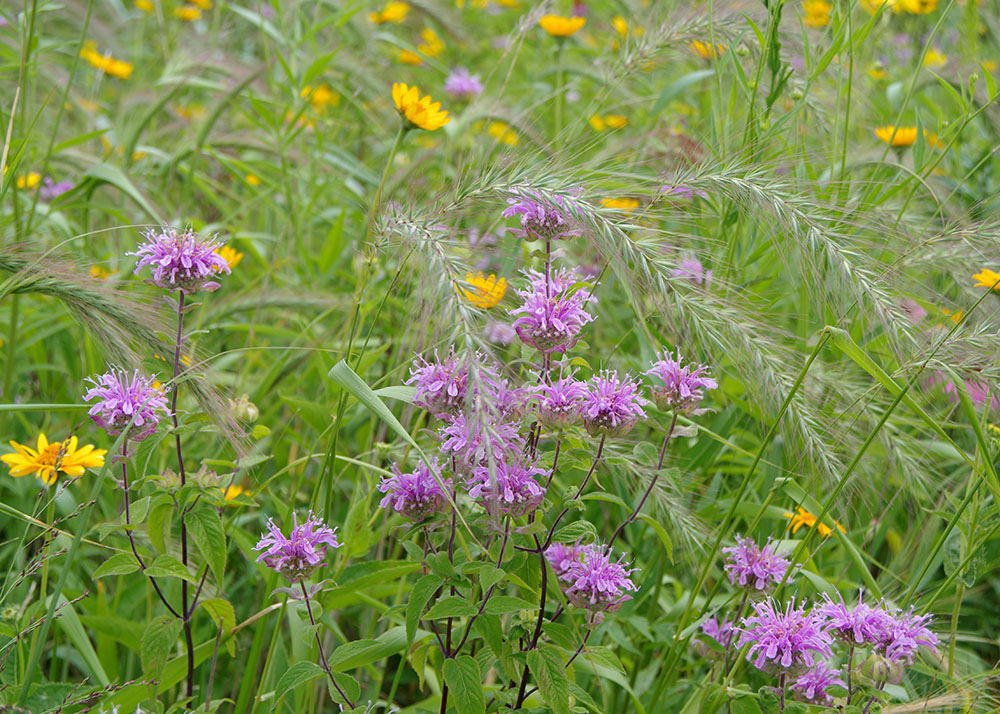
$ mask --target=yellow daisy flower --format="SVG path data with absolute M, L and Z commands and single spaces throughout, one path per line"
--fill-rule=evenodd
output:
M 894 147 L 907 147 L 911 146 L 916 142 L 917 134 L 917 129 L 915 126 L 909 127 L 895 127 L 893 124 L 875 128 L 874 133 L 880 140 Z
M 191 5 L 184 5 L 174 9 L 174 16 L 184 21 L 194 21 L 200 19 L 202 14 L 201 8 Z
M 261 179 L 253 173 L 249 173 L 245 175 L 245 180 L 248 185 L 255 187 L 261 185 Z
M 487 277 L 481 271 L 475 274 L 471 273 L 466 274 L 465 282 L 472 287 L 472 291 L 456 284 L 457 291 L 467 299 L 473 306 L 485 309 L 495 307 L 505 295 L 507 283 L 504 277 L 498 279 L 495 274 L 491 274 Z
M 589 120 L 591 127 L 596 131 L 600 132 L 606 129 L 606 123 L 603 118 L 599 115 L 594 114 Z
M 186 0 L 191 4 L 195 5 L 201 9 L 207 11 L 212 9 L 213 5 L 211 0 Z
M 581 29 L 586 23 L 586 17 L 565 17 L 552 14 L 543 15 L 539 20 L 539 24 L 550 36 L 562 38 L 571 36 Z
M 815 527 L 824 538 L 829 536 L 832 532 L 831 528 L 822 523 L 818 523 L 815 516 L 805 509 L 800 506 L 798 506 L 795 514 L 784 512 L 783 516 L 790 519 L 789 528 L 794 535 L 802 526 L 811 527 Z M 834 521 L 834 525 L 843 533 L 846 533 L 845 529 L 838 522 Z
M 417 45 L 417 50 L 427 57 L 435 57 L 441 54 L 445 46 L 443 41 L 437 33 L 432 28 L 424 28 L 421 32 L 422 42 Z
M 938 5 L 938 0 L 896 0 L 892 5 L 893 12 L 898 13 L 905 12 L 911 14 L 928 14 L 934 11 Z
M 983 287 L 1000 292 L 1000 274 L 992 270 L 984 268 L 978 273 L 971 276 L 977 281 L 973 287 Z
M 35 188 L 41 180 L 41 175 L 37 172 L 30 172 L 25 176 L 19 176 L 16 181 L 17 188 L 22 190 Z
M 311 103 L 314 110 L 318 112 L 323 112 L 329 106 L 338 106 L 340 101 L 340 96 L 327 85 L 323 84 L 315 87 L 307 85 L 301 90 L 300 95 L 303 99 L 307 99 Z
M 509 125 L 501 121 L 492 121 L 487 128 L 488 132 L 497 142 L 501 142 L 509 146 L 516 146 L 519 141 L 517 133 L 509 127 Z
M 80 50 L 80 56 L 93 66 L 106 74 L 121 79 L 128 79 L 131 75 L 134 68 L 132 64 L 128 62 L 114 59 L 110 54 L 103 55 L 97 52 L 93 43 L 88 43 Z
M 231 269 L 235 267 L 240 262 L 245 255 L 228 245 L 224 245 L 214 251 L 214 252 L 225 260 Z
M 112 275 L 111 271 L 95 264 L 90 267 L 89 272 L 90 277 L 99 280 L 107 280 Z
M 615 129 L 621 129 L 627 125 L 627 119 L 624 115 L 614 114 L 609 114 L 604 117 L 604 120 L 608 127 Z
M 929 68 L 940 68 L 945 66 L 947 62 L 947 56 L 943 53 L 932 47 L 928 51 L 923 60 L 923 66 Z
M 391 22 L 396 23 L 401 23 L 405 20 L 410 8 L 409 4 L 405 2 L 388 2 L 381 11 L 373 12 L 369 13 L 369 20 L 374 24 L 382 24 Z
M 233 484 L 233 485 L 221 488 L 222 495 L 225 501 L 230 501 L 235 499 L 244 493 L 249 496 L 250 494 L 248 490 L 237 484 Z
M 441 111 L 439 102 L 432 102 L 430 95 L 420 96 L 419 89 L 415 86 L 409 86 L 404 83 L 394 83 L 392 89 L 392 99 L 401 116 L 409 122 L 410 126 L 429 131 L 435 130 L 445 125 L 451 121 L 447 111 Z
M 404 49 L 399 51 L 397 57 L 397 61 L 404 64 L 408 64 L 418 66 L 423 63 L 423 59 L 417 53 Z
M 867 68 L 867 73 L 872 79 L 881 80 L 888 76 L 884 65 L 880 62 L 874 62 Z
M 87 468 L 97 468 L 104 465 L 104 456 L 108 450 L 95 449 L 93 445 L 87 445 L 77 449 L 78 440 L 75 435 L 62 442 L 49 443 L 44 433 L 39 433 L 36 449 L 11 441 L 10 444 L 16 452 L 0 456 L 1 460 L 10 467 L 10 476 L 19 477 L 33 474 L 48 486 L 54 485 L 60 471 L 73 478 L 81 477 Z
M 810 27 L 826 27 L 830 22 L 830 11 L 834 7 L 825 0 L 803 0 L 802 7 L 802 11 L 805 15 L 804 22 Z
M 892 7 L 896 4 L 896 0 L 861 0 L 861 5 L 869 14 L 873 14 L 879 10 L 882 6 Z
M 154 6 L 151 0 L 135 0 L 135 6 L 144 12 L 151 14 L 154 12 Z

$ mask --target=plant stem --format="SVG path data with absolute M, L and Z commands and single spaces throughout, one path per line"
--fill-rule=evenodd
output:
M 846 687 L 847 691 L 846 700 L 846 704 L 850 706 L 853 694 L 852 681 L 853 660 L 855 647 L 852 643 L 849 647 L 846 672 Z
M 601 458 L 606 439 L 606 435 L 602 435 L 600 442 L 591 467 L 572 500 L 575 501 L 579 499 L 594 472 Z M 555 530 L 561 520 L 568 512 L 570 508 L 566 507 L 555 520 L 549 530 L 545 543 L 539 547 L 539 552 L 544 551 L 551 543 L 554 536 Z
M 171 414 L 175 438 L 176 453 L 181 486 L 186 485 L 186 474 L 183 457 L 177 410 L 179 387 L 177 380 L 179 373 L 183 334 L 183 319 L 185 303 L 185 293 L 180 290 L 177 311 L 178 316 L 173 368 Z M 190 613 L 188 609 L 188 582 L 182 579 L 181 588 L 181 612 L 187 652 L 187 668 L 186 697 L 193 697 L 194 675 L 194 649 Z M 181 548 L 182 562 L 186 568 L 188 562 L 187 527 L 181 513 Z
M 677 421 L 677 413 L 674 412 L 670 425 L 665 435 L 659 455 L 657 470 L 639 503 L 633 511 L 621 525 L 616 530 L 608 542 L 609 549 L 618 537 L 623 531 L 625 527 L 635 521 L 642 509 L 651 492 L 658 481 L 665 457 L 668 444 Z
M 317 645 L 323 669 L 327 674 L 334 687 L 348 705 L 354 709 L 354 705 L 339 686 L 335 679 L 326 659 L 321 639 L 318 630 L 315 628 L 317 624 L 312 613 L 310 599 L 307 591 L 305 587 L 304 581 L 299 581 L 300 586 L 310 622 L 314 629 L 314 635 Z

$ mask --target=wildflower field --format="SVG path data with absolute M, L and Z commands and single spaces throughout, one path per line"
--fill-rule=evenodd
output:
M 317 0 L 9 0 L 0 18 L 0 712 L 551 714 L 993 712 L 1000 708 L 1000 351 L 1000 0 Z

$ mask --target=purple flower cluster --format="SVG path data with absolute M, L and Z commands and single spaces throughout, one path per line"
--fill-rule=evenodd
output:
M 790 565 L 786 557 L 778 554 L 770 539 L 761 548 L 750 538 L 744 538 L 736 535 L 736 545 L 721 549 L 728 557 L 724 569 L 728 575 L 731 584 L 750 589 L 765 591 L 781 582 Z
M 271 518 L 267 520 L 268 533 L 263 534 L 253 550 L 262 551 L 256 560 L 265 564 L 292 582 L 302 582 L 316 569 L 323 566 L 327 548 L 339 548 L 342 544 L 337 541 L 335 530 L 328 527 L 310 511 L 306 523 L 298 525 L 297 516 L 293 514 L 293 529 L 287 538 Z
M 753 614 L 742 619 L 738 647 L 751 645 L 747 653 L 747 660 L 760 670 L 772 672 L 783 671 L 798 671 L 812 666 L 821 659 L 831 656 L 831 638 L 826 628 L 825 617 L 814 611 L 808 611 L 802 606 L 796 607 L 794 599 L 785 605 L 784 611 L 772 598 L 768 597 L 764 600 L 752 604 Z
M 444 454 L 455 457 L 461 466 L 472 468 L 491 459 L 495 463 L 503 461 L 508 455 L 522 450 L 525 442 L 517 424 L 513 422 L 488 419 L 485 415 L 468 417 L 463 411 L 439 431 L 442 438 L 441 450 Z
M 530 194 L 508 199 L 509 206 L 501 213 L 504 218 L 519 216 L 521 228 L 514 232 L 525 240 L 552 240 L 570 237 L 577 235 L 566 213 L 563 197 L 554 194 L 554 204 L 543 198 L 535 192 L 530 192 Z
M 146 242 L 140 245 L 136 252 L 126 253 L 139 257 L 134 271 L 137 275 L 142 268 L 149 266 L 152 271 L 152 282 L 156 285 L 171 291 L 179 291 L 186 294 L 204 290 L 212 291 L 220 286 L 213 278 L 220 272 L 230 273 L 229 263 L 216 252 L 223 245 L 209 238 L 203 238 L 190 231 L 179 233 L 174 228 L 166 227 L 159 232 L 152 230 L 144 234 Z
M 457 67 L 448 76 L 443 87 L 444 91 L 456 97 L 469 97 L 476 96 L 482 93 L 483 87 L 478 74 L 472 75 L 465 67 Z
M 443 361 L 435 350 L 433 362 L 429 362 L 422 356 L 415 360 L 410 370 L 410 377 L 403 383 L 415 386 L 414 403 L 426 409 L 436 418 L 442 418 L 457 413 L 463 406 L 467 392 L 468 370 L 465 360 L 459 358 L 451 351 Z
M 591 435 L 598 436 L 604 435 L 613 437 L 622 436 L 630 431 L 640 419 L 645 419 L 646 415 L 643 408 L 648 402 L 640 396 L 638 382 L 629 375 L 620 380 L 616 371 L 604 370 L 592 378 L 587 384 L 587 392 L 584 399 L 583 416 L 584 426 Z
M 553 543 L 546 549 L 544 554 L 547 561 L 558 578 L 563 579 L 573 565 L 580 560 L 586 546 L 576 545 L 569 545 L 562 543 Z
M 931 615 L 917 615 L 911 610 L 905 612 L 899 609 L 890 609 L 880 602 L 874 606 L 869 605 L 861 598 L 856 606 L 848 608 L 840 596 L 837 601 L 824 594 L 824 602 L 818 608 L 819 613 L 828 619 L 828 628 L 839 639 L 852 646 L 869 646 L 895 664 L 911 664 L 920 646 L 936 651 L 939 639 L 927 626 L 931 619 Z
M 533 388 L 532 397 L 537 405 L 538 420 L 540 424 L 552 430 L 559 431 L 576 424 L 580 421 L 584 401 L 587 391 L 585 383 L 575 380 L 572 372 L 569 376 L 563 377 L 549 384 L 542 384 Z
M 559 578 L 569 585 L 565 591 L 568 599 L 574 606 L 596 612 L 614 612 L 631 597 L 627 592 L 638 590 L 638 586 L 628 577 L 636 570 L 623 564 L 624 556 L 612 561 L 613 553 L 609 547 L 596 545 L 580 546 L 575 557 L 564 559 L 565 569 Z
M 506 459 L 502 459 L 491 465 L 481 464 L 473 469 L 467 481 L 470 497 L 477 500 L 492 514 L 503 513 L 515 517 L 522 516 L 534 510 L 544 498 L 545 490 L 534 477 L 546 472 L 535 464 L 526 463 L 523 459 L 510 455 Z
M 715 615 L 710 617 L 703 622 L 701 626 L 702 633 L 713 640 L 724 649 L 728 648 L 736 631 L 734 623 L 729 621 L 728 616 L 726 614 L 720 622 Z
M 673 277 L 680 279 L 685 279 L 697 286 L 708 287 L 710 283 L 713 271 L 705 269 L 702 263 L 697 257 L 691 256 L 687 256 L 682 259 L 677 268 L 671 271 Z
M 832 696 L 828 693 L 828 689 L 833 686 L 846 687 L 845 683 L 840 677 L 840 671 L 833 669 L 826 661 L 817 661 L 814 665 L 800 675 L 791 686 L 792 691 L 796 698 L 802 701 L 814 704 L 823 705 L 831 704 L 833 700 Z
M 419 521 L 442 510 L 447 501 L 441 484 L 450 489 L 451 479 L 442 479 L 438 464 L 427 465 L 422 463 L 413 472 L 403 473 L 394 463 L 390 468 L 393 475 L 384 477 L 378 486 L 378 490 L 385 494 L 379 505 L 383 508 L 391 508 L 405 517 L 415 521 Z
M 63 194 L 73 189 L 75 185 L 72 181 L 64 180 L 55 183 L 50 176 L 46 176 L 43 181 L 42 189 L 40 189 L 39 196 L 42 201 L 51 202 Z
M 94 385 L 82 396 L 85 401 L 97 399 L 88 412 L 95 423 L 112 435 L 120 434 L 123 430 L 128 429 L 127 439 L 134 441 L 143 440 L 155 431 L 160 420 L 168 413 L 166 397 L 150 377 L 142 375 L 136 369 L 131 376 L 122 368 L 112 368 L 107 372 L 85 380 Z
M 510 315 L 519 315 L 513 325 L 520 339 L 526 344 L 546 353 L 564 353 L 578 342 L 582 328 L 595 318 L 585 310 L 587 304 L 595 300 L 587 287 L 571 288 L 579 281 L 575 271 L 562 269 L 551 274 L 549 281 L 544 274 L 531 270 L 523 272 L 529 282 L 529 288 L 516 292 L 524 300 L 520 306 L 510 311 Z
M 675 411 L 683 413 L 690 413 L 696 410 L 704 395 L 704 390 L 712 390 L 718 387 L 717 381 L 708 376 L 708 366 L 683 363 L 679 349 L 675 355 L 664 349 L 658 360 L 652 363 L 651 367 L 645 374 L 659 379 L 663 385 L 658 383 L 651 387 L 653 400 L 657 407 L 664 411 Z

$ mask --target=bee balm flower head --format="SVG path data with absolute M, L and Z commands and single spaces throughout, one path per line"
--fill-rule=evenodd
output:
M 728 557 L 724 569 L 728 575 L 731 584 L 754 590 L 765 591 L 781 582 L 791 564 L 785 557 L 778 554 L 770 539 L 763 547 L 759 547 L 751 538 L 743 538 L 736 535 L 736 545 L 722 549 Z
M 654 404 L 661 410 L 689 413 L 697 409 L 705 390 L 717 389 L 717 382 L 708 376 L 708 369 L 705 365 L 683 364 L 679 349 L 675 356 L 664 349 L 659 360 L 653 362 L 650 369 L 645 374 L 653 377 L 658 381 L 651 387 Z
M 94 385 L 82 397 L 88 401 L 97 399 L 88 412 L 96 424 L 113 435 L 120 434 L 123 430 L 128 429 L 127 439 L 134 441 L 143 440 L 155 431 L 159 422 L 167 413 L 167 400 L 161 390 L 154 386 L 154 379 L 134 371 L 131 376 L 123 369 L 111 368 L 108 372 L 85 380 Z
M 741 621 L 739 647 L 751 645 L 747 653 L 747 660 L 760 670 L 771 672 L 792 672 L 811 667 L 821 659 L 831 656 L 831 639 L 822 616 L 814 612 L 807 612 L 803 606 L 796 607 L 794 599 L 787 604 L 783 610 L 771 597 L 760 602 L 752 603 L 754 613 Z
M 253 550 L 262 551 L 256 560 L 265 564 L 292 582 L 302 582 L 315 570 L 323 565 L 327 548 L 339 548 L 342 544 L 336 540 L 335 530 L 328 527 L 310 512 L 305 523 L 300 525 L 296 522 L 298 517 L 293 515 L 293 528 L 288 538 L 270 518 L 267 523 L 268 532 L 263 535 Z
M 566 591 L 567 598 L 574 606 L 600 613 L 617 611 L 630 597 L 629 592 L 638 590 L 638 586 L 628 577 L 637 569 L 625 567 L 624 555 L 613 561 L 613 552 L 608 546 L 595 545 L 583 546 L 579 558 L 571 562 L 563 579 L 570 584 Z
M 221 244 L 209 238 L 203 238 L 190 231 L 179 233 L 174 228 L 166 227 L 159 231 L 151 230 L 144 234 L 146 240 L 135 252 L 127 254 L 139 257 L 135 270 L 135 274 L 145 267 L 150 267 L 152 272 L 152 282 L 156 285 L 171 291 L 179 291 L 183 293 L 192 293 L 202 290 L 214 291 L 220 285 L 213 278 L 220 272 L 230 273 L 230 265 L 217 251 L 222 248 Z
M 529 289 L 516 291 L 524 302 L 509 313 L 518 316 L 513 325 L 518 335 L 523 342 L 545 353 L 564 353 L 578 342 L 582 327 L 595 318 L 584 309 L 594 298 L 587 287 L 572 288 L 579 277 L 571 270 L 560 270 L 552 273 L 548 282 L 543 274 L 530 269 L 523 274 L 529 279 Z
M 441 484 L 450 487 L 451 480 L 442 480 L 436 464 L 431 467 L 422 463 L 411 473 L 403 473 L 394 463 L 391 467 L 392 476 L 384 477 L 378 487 L 379 491 L 386 494 L 380 503 L 380 507 L 385 508 L 389 507 L 409 519 L 419 521 L 439 511 L 444 507 L 446 500 Z
M 591 435 L 598 436 L 622 436 L 628 433 L 640 419 L 645 419 L 646 415 L 642 407 L 648 402 L 638 394 L 638 381 L 629 376 L 620 379 L 615 371 L 605 370 L 592 378 L 587 384 L 587 393 L 584 400 L 583 417 L 584 426 Z

